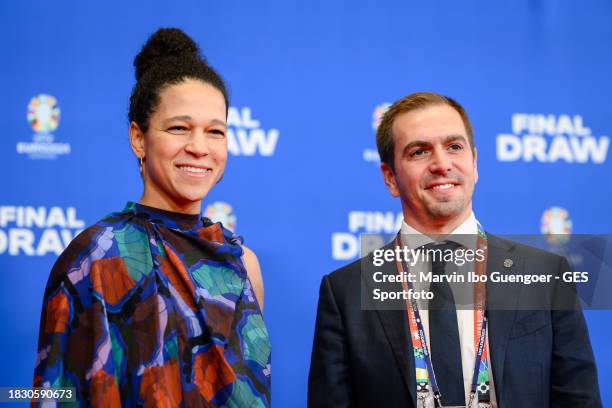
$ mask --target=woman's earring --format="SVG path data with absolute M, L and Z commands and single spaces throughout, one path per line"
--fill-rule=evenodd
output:
M 142 176 L 143 173 L 143 162 L 144 156 L 140 157 L 139 156 L 140 168 L 140 172 Z

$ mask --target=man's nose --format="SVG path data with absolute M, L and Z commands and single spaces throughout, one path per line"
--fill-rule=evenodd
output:
M 443 149 L 434 149 L 432 153 L 432 159 L 430 165 L 430 172 L 437 174 L 441 174 L 443 175 L 452 170 L 452 161 L 448 153 Z

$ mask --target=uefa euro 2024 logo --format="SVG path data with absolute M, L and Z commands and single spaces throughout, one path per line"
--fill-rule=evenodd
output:
M 44 94 L 40 94 L 30 99 L 28 106 L 27 115 L 27 119 L 32 129 L 35 133 L 32 138 L 33 142 L 18 142 L 16 146 L 17 153 L 28 155 L 30 159 L 54 159 L 61 155 L 69 154 L 71 150 L 70 143 L 54 143 L 55 137 L 53 133 L 57 128 L 59 124 L 61 112 L 56 98 L 50 95 Z
M 545 235 L 547 241 L 551 244 L 555 245 L 560 245 L 568 242 L 572 231 L 572 222 L 566 209 L 556 206 L 554 206 L 544 211 L 541 220 L 541 233 Z
M 376 106 L 372 114 L 372 123 L 371 123 L 373 131 L 376 132 L 384 115 L 391 105 L 391 103 L 385 102 Z M 365 148 L 362 155 L 364 161 L 371 162 L 376 164 L 380 164 L 380 158 L 377 149 Z
M 372 127 L 375 132 L 376 132 L 382 120 L 382 118 L 391 105 L 390 103 L 386 102 L 375 107 L 374 111 L 372 115 Z
M 235 232 L 237 221 L 236 215 L 234 214 L 233 209 L 231 205 L 225 202 L 219 201 L 212 203 L 206 207 L 204 216 L 208 218 L 214 222 L 221 222 L 225 228 Z
M 33 130 L 38 134 L 50 134 L 58 127 L 60 116 L 60 110 L 56 98 L 50 95 L 42 94 L 32 98 L 28 106 L 27 118 Z

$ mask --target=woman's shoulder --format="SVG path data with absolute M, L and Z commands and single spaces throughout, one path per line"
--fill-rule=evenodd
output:
M 225 242 L 230 244 L 242 246 L 244 242 L 244 237 L 234 232 L 229 226 L 225 226 L 222 221 L 213 221 L 205 215 L 202 219 L 203 227 L 207 229 L 212 228 L 216 228 L 223 238 Z
M 121 231 L 130 226 L 130 220 L 121 212 L 115 212 L 105 216 L 76 235 L 66 248 L 60 257 L 76 253 L 87 253 L 99 248 L 103 253 L 116 239 L 116 235 L 117 231 Z
M 109 214 L 83 230 L 70 242 L 54 264 L 51 278 L 59 278 L 68 273 L 79 269 L 82 273 L 86 273 L 85 269 L 91 268 L 92 263 L 98 260 L 119 255 L 121 244 L 130 241 L 139 243 L 146 242 L 146 234 L 138 229 L 122 211 Z M 132 236 L 126 239 L 125 234 Z

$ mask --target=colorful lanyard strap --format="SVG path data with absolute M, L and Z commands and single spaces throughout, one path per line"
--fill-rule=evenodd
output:
M 474 310 L 473 314 L 474 322 L 474 333 L 475 361 L 468 407 L 471 408 L 475 397 L 480 406 L 486 407 L 490 406 L 490 397 L 488 351 L 486 341 L 487 319 L 485 310 L 486 290 L 485 283 L 480 281 L 474 284 Z M 415 363 L 416 376 L 417 398 L 423 403 L 430 394 L 429 389 L 430 384 L 437 406 L 442 407 L 441 394 L 435 376 L 434 370 L 428 349 L 424 329 L 416 300 L 412 298 L 406 300 L 406 306 Z M 476 263 L 475 273 L 478 277 L 486 273 L 487 251 L 487 237 L 479 223 L 476 248 L 484 253 L 484 260 Z M 397 262 L 398 273 L 402 275 L 406 272 L 413 273 L 411 267 L 403 260 Z M 412 284 L 408 279 L 402 279 L 403 289 L 408 292 L 413 289 Z M 404 247 L 400 232 L 395 239 L 395 246 Z

